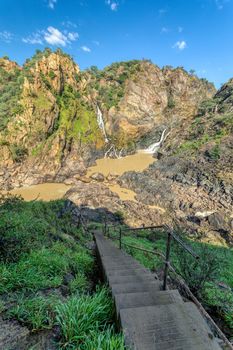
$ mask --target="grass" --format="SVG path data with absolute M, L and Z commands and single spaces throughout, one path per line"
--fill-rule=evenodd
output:
M 55 343 L 57 349 L 106 350 L 124 349 L 123 336 L 114 329 L 113 315 L 114 311 L 113 303 L 108 291 L 105 287 L 98 287 L 94 292 L 93 277 L 95 269 L 94 258 L 85 245 L 89 239 L 88 235 L 84 236 L 81 230 L 73 222 L 70 214 L 64 211 L 65 201 L 57 201 L 46 203 L 38 201 L 34 202 L 25 202 L 18 197 L 1 195 L 0 200 L 0 213 L 1 217 L 0 228 L 1 237 L 0 254 L 0 310 L 1 316 L 9 320 L 15 319 L 34 333 L 46 330 L 51 330 L 55 327 L 60 330 L 60 334 Z
M 61 339 L 60 343 L 62 348 L 69 349 L 78 349 L 83 350 L 92 349 L 124 349 L 122 337 L 120 335 L 116 335 L 111 325 L 113 318 L 113 303 L 108 291 L 106 288 L 101 288 L 93 295 L 84 295 L 80 297 L 74 296 L 70 298 L 67 302 L 58 304 L 56 308 L 56 321 L 61 329 Z
M 20 295 L 17 300 L 17 305 L 11 308 L 7 313 L 7 318 L 15 318 L 22 323 L 27 326 L 33 331 L 38 331 L 44 329 L 51 329 L 54 323 L 55 311 L 54 313 L 55 307 L 57 303 L 57 299 L 55 295 L 47 297 L 47 298 L 37 295 L 31 298 Z
M 93 260 L 86 252 L 79 248 L 73 250 L 70 248 L 65 246 L 64 243 L 56 242 L 49 248 L 43 248 L 32 252 L 26 255 L 18 263 L 4 264 L 0 264 L 0 271 L 2 278 L 0 282 L 0 293 L 5 293 L 11 291 L 15 291 L 23 289 L 26 291 L 35 291 L 44 288 L 52 288 L 60 286 L 63 280 L 63 276 L 70 271 L 75 274 L 79 271 L 83 273 L 90 273 L 91 268 L 93 265 Z

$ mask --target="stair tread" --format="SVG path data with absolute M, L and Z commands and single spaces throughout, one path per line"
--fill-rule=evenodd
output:
M 189 303 L 176 303 L 172 304 L 123 309 L 120 312 L 120 317 L 125 339 L 126 345 L 134 349 L 147 350 L 179 350 L 183 349 L 196 350 L 219 350 L 220 347 L 216 339 L 212 335 L 206 323 L 196 307 L 193 303 L 187 302 Z
M 118 313 L 123 309 L 139 307 L 157 305 L 161 305 L 175 303 L 183 303 L 183 300 L 181 296 L 178 291 L 179 290 L 169 290 L 167 291 L 142 292 L 116 294 L 115 297 L 115 302 L 116 308 Z

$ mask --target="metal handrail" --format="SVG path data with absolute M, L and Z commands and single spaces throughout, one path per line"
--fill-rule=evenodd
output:
M 167 279 L 170 266 L 170 261 L 171 243 L 173 239 L 176 243 L 177 243 L 185 250 L 195 259 L 199 259 L 199 256 L 184 242 L 182 240 L 168 225 L 159 225 L 155 226 L 146 226 L 134 228 L 124 228 L 121 226 L 119 226 L 119 248 L 122 249 L 122 245 L 130 246 L 122 241 L 123 233 L 125 231 L 136 231 L 145 230 L 164 229 L 166 234 L 167 234 L 166 255 L 164 256 L 165 260 L 164 271 L 163 290 L 167 290 Z M 105 221 L 105 225 L 104 229 L 106 235 L 109 231 L 107 228 L 107 224 Z M 146 252 L 156 255 L 158 255 L 157 252 L 149 251 Z M 143 250 L 140 248 L 135 246 L 132 248 L 136 249 Z
M 164 273 L 163 290 L 167 290 L 167 281 L 168 271 L 171 270 L 178 278 L 179 283 L 180 283 L 186 292 L 196 305 L 202 314 L 210 323 L 215 331 L 218 335 L 228 347 L 229 349 L 233 350 L 233 346 L 231 342 L 230 342 L 211 317 L 205 310 L 201 304 L 193 294 L 178 273 L 170 263 L 170 258 L 171 244 L 172 238 L 176 242 L 194 258 L 199 259 L 200 257 L 184 242 L 182 240 L 168 225 L 162 225 L 158 226 L 152 226 L 136 228 L 127 228 L 123 229 L 120 225 L 119 230 L 119 238 L 118 236 L 119 243 L 119 247 L 121 250 L 123 245 L 149 253 L 155 255 L 162 257 L 165 264 Z M 133 231 L 151 229 L 158 229 L 160 228 L 166 229 L 167 236 L 166 257 L 162 252 L 149 250 L 129 244 L 122 242 L 123 231 Z M 105 224 L 105 233 L 107 233 L 107 228 Z

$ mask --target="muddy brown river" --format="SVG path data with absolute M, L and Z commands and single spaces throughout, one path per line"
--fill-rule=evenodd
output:
M 99 172 L 105 175 L 112 174 L 121 175 L 125 172 L 130 171 L 141 171 L 145 170 L 148 166 L 154 162 L 155 160 L 151 154 L 147 154 L 142 152 L 137 152 L 139 153 L 118 159 L 98 159 L 95 165 L 87 169 L 87 176 L 90 176 L 94 173 Z M 52 200 L 61 199 L 71 186 L 66 185 L 61 183 L 45 183 L 43 184 L 35 185 L 31 186 L 18 188 L 11 191 L 11 193 L 20 195 L 27 201 L 38 199 L 46 201 Z M 117 193 L 122 200 L 135 200 L 135 192 L 121 187 L 117 184 L 113 184 L 105 183 L 113 192 Z

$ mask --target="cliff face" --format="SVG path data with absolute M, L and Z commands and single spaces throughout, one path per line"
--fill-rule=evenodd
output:
M 152 141 L 154 136 L 165 127 L 177 126 L 186 119 L 190 124 L 190 119 L 194 116 L 201 101 L 213 96 L 215 89 L 213 85 L 207 82 L 189 74 L 181 68 L 166 67 L 162 69 L 148 61 L 130 61 L 128 62 L 116 63 L 106 68 L 102 71 L 92 69 L 89 73 L 89 77 L 86 91 L 98 100 L 104 113 L 108 133 L 114 137 L 119 146 L 124 146 L 128 142 L 137 141 L 144 136 L 153 130 L 150 137 L 147 138 L 147 143 Z
M 85 164 L 95 156 L 96 152 L 101 155 L 106 147 L 104 136 L 97 123 L 97 106 L 102 110 L 108 138 L 118 147 L 133 151 L 140 142 L 143 146 L 150 144 L 166 126 L 177 131 L 185 124 L 190 125 L 200 103 L 207 98 L 212 97 L 215 91 L 213 86 L 207 82 L 189 74 L 181 68 L 174 69 L 170 67 L 161 69 L 148 61 L 135 61 L 116 63 L 100 71 L 95 67 L 82 72 L 72 58 L 59 50 L 52 52 L 47 48 L 43 53 L 39 51 L 21 67 L 5 58 L 0 60 L 0 88 L 1 92 L 0 103 L 0 166 L 1 170 L 0 185 L 5 187 L 36 183 L 46 181 L 63 181 L 66 177 L 85 172 Z

